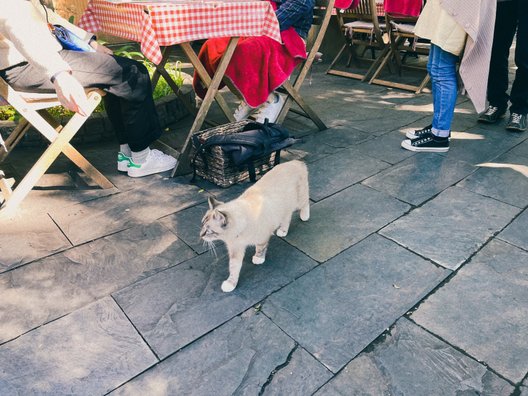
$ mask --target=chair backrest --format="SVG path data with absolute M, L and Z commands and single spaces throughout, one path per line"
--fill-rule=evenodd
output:
M 372 32 L 375 38 L 375 42 L 378 46 L 383 47 L 383 33 L 379 21 L 380 15 L 378 11 L 378 5 L 377 0 L 360 0 L 360 1 L 357 7 L 353 9 L 343 10 L 338 14 L 338 23 L 345 31 L 347 30 L 344 26 L 345 20 L 350 20 L 366 22 L 372 25 Z

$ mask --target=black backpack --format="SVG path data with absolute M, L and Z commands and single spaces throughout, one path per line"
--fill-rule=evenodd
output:
M 255 182 L 256 178 L 255 168 L 253 164 L 253 160 L 262 156 L 275 152 L 275 160 L 274 165 L 280 164 L 280 150 L 290 146 L 299 140 L 289 136 L 289 132 L 279 124 L 271 123 L 266 119 L 264 124 L 256 122 L 249 122 L 238 132 L 230 134 L 220 134 L 211 136 L 205 140 L 201 139 L 199 134 L 192 136 L 193 142 L 196 152 L 193 158 L 193 180 L 195 179 L 196 171 L 196 156 L 200 154 L 207 169 L 207 163 L 205 155 L 206 150 L 212 146 L 220 146 L 222 150 L 233 162 L 241 171 L 247 167 L 251 181 Z

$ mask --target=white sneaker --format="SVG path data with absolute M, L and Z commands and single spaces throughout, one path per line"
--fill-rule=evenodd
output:
M 244 119 L 247 119 L 248 117 L 255 109 L 251 108 L 245 101 L 242 101 L 239 105 L 237 109 L 234 113 L 233 115 L 236 121 L 240 121 Z
M 155 149 L 151 149 L 145 163 L 139 164 L 134 163 L 131 158 L 128 167 L 128 176 L 133 177 L 141 177 L 153 174 L 167 171 L 172 169 L 177 165 L 177 161 L 174 157 L 165 154 L 160 151 Z
M 270 96 L 266 102 L 260 107 L 257 110 L 253 115 L 253 117 L 257 122 L 264 123 L 266 118 L 272 123 L 276 121 L 281 110 L 285 102 L 285 96 L 272 92 Z
M 117 161 L 117 165 L 118 171 L 123 172 L 128 172 L 128 166 L 132 159 L 128 156 L 121 152 L 119 152 L 118 155 Z

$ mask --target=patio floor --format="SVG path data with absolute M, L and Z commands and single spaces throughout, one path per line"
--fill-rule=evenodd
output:
M 226 200 L 236 197 L 248 184 L 222 189 L 205 182 L 191 185 L 189 175 L 172 179 L 164 174 L 134 180 L 116 172 L 116 142 L 103 142 L 79 148 L 115 185 L 114 190 L 93 189 L 63 161 L 57 163 L 22 204 L 15 220 L 0 220 L 0 395 L 289 395 L 528 395 L 528 133 L 506 132 L 504 121 L 492 126 L 478 124 L 471 102 L 460 96 L 454 121 L 450 152 L 443 154 L 415 154 L 399 148 L 405 132 L 431 123 L 431 94 L 414 94 L 324 74 L 324 65 L 317 65 L 302 89 L 306 97 L 330 128 L 320 133 L 307 121 L 290 113 L 285 125 L 304 141 L 285 152 L 284 159 L 302 158 L 309 166 L 313 217 L 306 224 L 295 219 L 286 238 L 273 237 L 266 264 L 254 267 L 247 253 L 238 288 L 226 294 L 219 288 L 228 271 L 225 249 L 219 245 L 216 257 L 199 242 L 199 228 L 210 194 Z M 32 148 L 14 151 L 7 169 L 21 174 L 36 152 Z M 190 125 L 190 117 L 169 129 L 164 138 L 169 139 Z

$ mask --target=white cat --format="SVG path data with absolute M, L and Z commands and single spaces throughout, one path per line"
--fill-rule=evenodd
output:
M 304 221 L 308 220 L 310 216 L 308 174 L 306 165 L 302 161 L 296 160 L 277 165 L 243 193 L 240 197 L 226 203 L 219 202 L 213 197 L 209 197 L 209 209 L 202 219 L 201 238 L 211 246 L 215 240 L 221 240 L 226 244 L 229 254 L 229 277 L 222 284 L 222 291 L 227 292 L 234 290 L 237 284 L 246 248 L 251 245 L 255 247 L 255 253 L 252 259 L 253 264 L 260 264 L 264 263 L 269 240 L 272 234 L 276 231 L 276 236 L 283 237 L 287 235 L 293 211 L 300 210 L 300 219 Z

